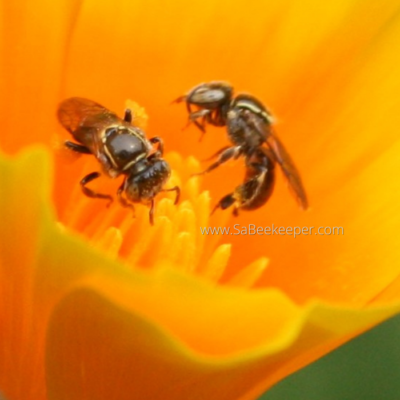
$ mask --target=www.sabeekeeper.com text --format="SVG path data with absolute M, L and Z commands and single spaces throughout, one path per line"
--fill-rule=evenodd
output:
M 263 227 L 252 224 L 244 225 L 236 224 L 232 227 L 200 227 L 201 234 L 206 235 L 250 235 L 269 236 L 273 235 L 284 236 L 292 236 L 295 238 L 298 236 L 319 235 L 323 236 L 344 235 L 344 227 L 328 227 L 330 226 L 322 227 L 300 227 L 296 226 L 288 227 L 282 227 L 272 225 Z

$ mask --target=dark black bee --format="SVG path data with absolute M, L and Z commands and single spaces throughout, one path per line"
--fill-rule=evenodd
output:
M 233 89 L 230 83 L 216 81 L 200 84 L 174 101 L 178 103 L 185 100 L 189 114 L 189 122 L 193 122 L 204 134 L 207 123 L 218 127 L 226 126 L 229 139 L 233 145 L 221 149 L 212 157 L 217 157 L 217 161 L 212 164 L 200 174 L 208 173 L 229 160 L 244 156 L 247 171 L 245 183 L 238 187 L 235 192 L 238 198 L 237 189 L 244 191 L 240 196 L 243 200 L 239 208 L 248 209 L 254 209 L 259 207 L 267 201 L 262 201 L 258 207 L 245 208 L 245 202 L 247 179 L 252 180 L 251 186 L 257 183 L 261 186 L 254 192 L 248 192 L 249 200 L 251 199 L 257 203 L 256 199 L 259 195 L 260 198 L 269 197 L 271 191 L 268 185 L 269 178 L 257 179 L 257 169 L 252 168 L 253 156 L 257 159 L 256 163 L 261 165 L 278 163 L 287 179 L 291 190 L 300 206 L 304 210 L 308 208 L 308 200 L 299 173 L 292 160 L 282 143 L 272 130 L 273 119 L 271 114 L 259 100 L 253 96 L 246 94 L 239 94 L 233 97 Z M 258 152 L 261 148 L 269 151 L 262 154 Z M 220 202 L 221 209 L 223 204 Z
M 65 129 L 70 132 L 78 143 L 66 141 L 65 145 L 68 149 L 83 154 L 90 154 L 94 155 L 102 167 L 103 172 L 112 178 L 124 175 L 124 179 L 117 192 L 117 198 L 122 206 L 134 209 L 133 203 L 141 203 L 150 206 L 149 216 L 150 224 L 154 224 L 154 198 L 161 191 L 176 191 L 176 204 L 179 200 L 180 190 L 178 186 L 168 189 L 163 189 L 171 173 L 169 164 L 163 159 L 163 140 L 158 137 L 147 139 L 144 131 L 132 124 L 132 113 L 128 108 L 125 112 L 124 119 L 119 118 L 116 114 L 93 101 L 84 98 L 74 97 L 65 100 L 60 104 L 57 112 L 58 120 Z M 93 172 L 84 177 L 80 182 L 84 194 L 89 197 L 113 200 L 112 196 L 95 192 L 86 186 L 87 184 L 100 176 L 100 172 Z M 154 152 L 153 145 L 157 144 L 158 148 Z M 122 197 L 124 192 L 126 197 Z

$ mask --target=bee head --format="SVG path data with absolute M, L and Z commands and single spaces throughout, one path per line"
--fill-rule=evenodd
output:
M 133 202 L 139 202 L 144 204 L 148 204 L 163 188 L 171 173 L 170 165 L 163 159 L 155 157 L 148 157 L 150 158 L 143 159 L 135 163 L 127 172 L 127 179 L 125 185 L 125 192 L 128 199 Z
M 230 103 L 232 98 L 233 92 L 233 88 L 228 82 L 217 82 L 204 83 L 199 85 L 194 88 L 186 95 L 186 99 L 187 103 L 195 105 L 205 109 L 212 110 L 217 109 L 225 105 Z

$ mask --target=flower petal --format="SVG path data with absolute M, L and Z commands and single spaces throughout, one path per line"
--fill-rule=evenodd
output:
M 279 118 L 289 121 L 303 112 L 305 101 L 309 101 L 313 91 L 321 90 L 321 81 L 325 83 L 328 76 L 334 75 L 340 62 L 367 44 L 398 9 L 398 1 L 388 1 L 377 10 L 372 10 L 370 3 L 356 1 L 338 2 L 322 5 L 318 0 L 268 1 L 244 4 L 237 1 L 198 0 L 190 2 L 179 0 L 172 3 L 122 0 L 115 3 L 86 0 L 83 6 L 71 46 L 66 89 L 67 95 L 82 95 L 94 98 L 115 110 L 121 109 L 126 98 L 132 98 L 145 107 L 149 117 L 149 132 L 164 135 L 168 149 L 179 151 L 183 155 L 193 154 L 202 159 L 226 142 L 225 134 L 211 129 L 202 146 L 198 146 L 198 135 L 194 129 L 180 134 L 187 118 L 184 108 L 170 106 L 170 102 L 194 85 L 204 81 L 220 79 L 231 81 L 238 90 L 246 90 L 260 97 L 275 110 Z M 298 130 L 289 143 L 295 145 L 303 143 L 305 135 L 299 135 Z M 319 138 L 319 131 L 312 135 Z M 310 133 L 309 126 L 304 132 Z
M 376 261 L 385 258 L 385 248 L 375 244 L 392 241 L 396 234 L 388 228 L 378 237 L 373 226 L 359 218 L 357 225 L 353 223 L 354 212 L 362 209 L 379 217 L 379 211 L 367 194 L 373 191 L 385 194 L 382 207 L 398 204 L 398 198 L 377 178 L 387 176 L 388 167 L 381 167 L 387 158 L 384 154 L 395 141 L 398 114 L 399 58 L 393 49 L 399 41 L 398 1 L 389 1 L 379 7 L 367 2 L 337 2 L 323 6 L 316 0 L 247 4 L 206 0 L 188 3 L 181 0 L 168 4 L 124 1 L 114 4 L 89 0 L 83 7 L 72 42 L 66 89 L 68 95 L 82 95 L 94 98 L 115 110 L 120 110 L 126 98 L 132 98 L 145 106 L 149 117 L 149 135 L 163 134 L 167 148 L 205 158 L 227 142 L 224 129 L 210 129 L 200 147 L 195 128 L 179 133 L 187 117 L 184 108 L 169 106 L 170 101 L 199 82 L 214 79 L 229 79 L 237 89 L 250 91 L 271 106 L 278 119 L 277 132 L 290 151 L 300 170 L 310 197 L 311 209 L 308 213 L 300 213 L 280 178 L 272 200 L 259 211 L 245 213 L 231 223 L 284 226 L 315 227 L 312 235 L 295 238 L 287 237 L 228 236 L 222 244 L 233 242 L 231 276 L 258 257 L 269 256 L 271 263 L 261 283 L 280 287 L 299 303 L 312 296 L 322 297 L 329 301 L 349 301 L 356 305 L 366 304 L 379 293 L 398 272 L 390 258 L 382 269 L 376 267 Z M 210 189 L 214 205 L 220 196 L 230 192 L 240 180 L 226 179 L 244 173 L 241 163 L 234 169 L 222 168 L 205 179 L 204 187 Z M 319 226 L 344 227 L 344 236 L 321 236 L 313 234 Z M 380 167 L 365 174 L 361 171 L 382 155 Z M 377 177 L 376 189 L 367 187 L 372 171 Z M 360 293 L 359 271 L 365 271 L 363 289 Z
M 382 309 L 352 310 L 315 303 L 302 307 L 297 306 L 278 290 L 268 289 L 254 291 L 217 286 L 181 272 L 174 266 L 164 266 L 147 273 L 129 268 L 106 256 L 60 227 L 49 207 L 48 180 L 48 158 L 45 152 L 35 150 L 14 161 L 0 161 L 1 192 L 5 193 L 0 210 L 2 220 L 8 227 L 7 235 L 2 236 L 1 267 L 1 294 L 8 300 L 0 309 L 0 317 L 3 328 L 0 338 L 2 380 L 0 384 L 7 396 L 19 398 L 23 389 L 27 398 L 44 399 L 43 349 L 46 345 L 46 377 L 51 399 L 74 398 L 105 399 L 121 389 L 121 399 L 155 394 L 155 371 L 168 371 L 159 375 L 157 393 L 179 399 L 194 393 L 211 398 L 253 398 L 279 379 L 312 361 L 344 341 L 397 312 L 400 308 L 399 303 Z M 29 234 L 38 241 L 25 254 L 20 252 L 20 263 L 14 261 L 18 256 L 15 237 L 22 238 Z M 14 215 L 16 197 L 23 194 L 25 201 Z M 139 380 L 134 380 L 127 370 L 132 365 Z M 41 179 L 25 181 L 27 171 Z M 24 388 L 12 379 L 15 375 L 24 380 Z M 115 375 L 118 381 L 107 379 Z M 50 328 L 45 337 L 49 319 Z M 142 384 L 151 380 L 151 386 Z
M 66 50 L 68 46 L 75 18 L 82 0 L 59 0 L 51 3 L 45 0 L 26 0 L 22 2 L 2 2 L 1 8 L 0 43 L 0 49 L 2 53 L 2 60 L 0 72 L 0 107 L 2 111 L 2 134 L 0 138 L 1 148 L 9 152 L 14 152 L 25 145 L 38 142 L 50 144 L 56 128 L 55 109 L 63 83 L 63 76 L 65 72 Z
M 399 169 L 399 145 L 396 127 L 400 124 L 398 91 L 400 87 L 400 59 L 393 49 L 400 39 L 399 18 L 397 14 L 375 38 L 362 48 L 354 50 L 355 54 L 329 76 L 325 76 L 326 82 L 307 100 L 302 96 L 297 105 L 306 104 L 276 128 L 290 145 L 291 154 L 297 159 L 310 197 L 311 209 L 305 213 L 299 212 L 286 189 L 278 182 L 276 193 L 264 209 L 253 213 L 243 213 L 239 220 L 233 221 L 246 226 L 251 223 L 261 226 L 290 227 L 314 227 L 311 235 L 289 236 L 274 235 L 261 237 L 249 236 L 233 236 L 228 238 L 237 252 L 233 252 L 233 257 L 238 265 L 248 263 L 250 253 L 253 257 L 267 254 L 271 261 L 262 283 L 280 287 L 299 303 L 315 296 L 330 301 L 344 301 L 360 305 L 368 303 L 390 283 L 400 273 L 397 246 L 398 209 L 400 188 L 397 180 L 392 178 L 393 172 Z M 343 227 L 344 235 L 317 235 L 318 227 Z M 239 244 L 246 252 L 238 250 Z M 298 140 L 304 140 L 302 146 Z
M 0 323 L 1 327 L 0 334 L 0 386 L 6 395 L 12 398 L 27 398 L 32 395 L 32 398 L 40 399 L 44 396 L 43 373 L 43 342 L 39 338 L 44 332 L 43 315 L 34 308 L 36 264 L 38 253 L 42 240 L 43 224 L 50 218 L 49 195 L 50 190 L 49 155 L 42 150 L 34 149 L 24 153 L 14 160 L 6 160 L 0 155 L 0 227 L 0 292 Z
M 399 310 L 400 306 L 364 311 L 347 310 L 314 303 L 302 309 L 298 309 L 277 292 L 268 290 L 258 293 L 216 289 L 170 270 L 164 270 L 147 285 L 144 279 L 140 284 L 126 276 L 120 281 L 111 278 L 89 279 L 63 299 L 52 316 L 47 341 L 47 378 L 50 400 L 77 399 L 90 398 L 96 400 L 113 398 L 124 399 L 169 399 L 174 400 L 192 398 L 223 399 L 254 399 L 278 380 L 324 354 L 340 343 Z

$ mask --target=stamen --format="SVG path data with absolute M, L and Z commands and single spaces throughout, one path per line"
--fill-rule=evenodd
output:
M 205 267 L 205 268 L 200 271 L 201 275 L 205 278 L 212 281 L 217 282 L 222 276 L 228 263 L 230 257 L 231 251 L 231 244 L 224 244 L 219 246 L 218 246 L 210 258 Z
M 249 265 L 238 271 L 227 283 L 230 287 L 231 286 L 246 288 L 250 288 L 255 285 L 255 283 L 259 280 L 266 269 L 268 265 L 269 261 L 267 258 L 262 257 Z
M 170 262 L 174 265 L 179 269 L 186 272 L 193 272 L 195 268 L 195 255 L 196 249 L 193 236 L 187 232 L 180 232 L 174 241 L 171 249 Z
M 122 234 L 120 230 L 114 227 L 109 227 L 105 232 L 102 237 L 98 239 L 94 244 L 106 250 L 108 254 L 112 256 L 117 257 L 123 240 Z

